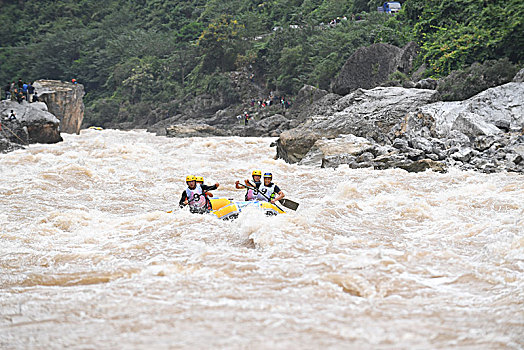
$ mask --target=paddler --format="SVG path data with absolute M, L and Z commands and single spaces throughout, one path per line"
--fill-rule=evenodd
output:
M 196 176 L 196 184 L 202 186 L 204 183 L 204 178 L 201 176 Z M 213 197 L 213 194 L 211 192 L 207 192 L 206 190 L 205 195 L 208 197 Z
M 192 175 L 188 175 L 186 178 L 186 183 L 188 187 L 183 191 L 181 198 L 179 202 L 180 208 L 189 205 L 191 213 L 205 213 L 211 211 L 211 204 L 208 198 L 206 197 L 205 192 L 216 189 L 220 186 L 217 182 L 214 186 L 201 185 L 197 185 L 196 181 L 196 177 Z
M 263 179 L 263 183 L 258 187 L 259 191 L 257 196 L 257 200 L 262 201 L 266 201 L 270 202 L 274 204 L 285 197 L 285 195 L 277 185 L 272 182 L 272 173 L 265 173 Z
M 252 178 L 254 183 L 254 187 L 258 189 L 261 184 L 261 180 L 262 172 L 259 170 L 253 170 L 252 173 Z M 257 191 L 250 188 L 248 188 L 246 193 L 245 196 L 245 201 L 251 201 L 258 200 L 257 197 L 258 193 Z M 240 185 L 240 181 L 237 180 L 235 183 L 236 189 L 240 189 L 244 187 Z M 244 180 L 246 186 L 253 186 L 248 179 Z

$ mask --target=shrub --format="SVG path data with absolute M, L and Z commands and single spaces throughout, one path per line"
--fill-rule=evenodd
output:
M 444 101 L 453 101 L 464 100 L 473 96 L 480 92 L 492 87 L 498 86 L 510 82 L 518 71 L 518 67 L 510 62 L 507 58 L 496 60 L 488 60 L 481 64 L 475 63 L 463 70 L 458 70 L 454 71 L 448 76 L 440 80 L 437 89 L 440 93 Z

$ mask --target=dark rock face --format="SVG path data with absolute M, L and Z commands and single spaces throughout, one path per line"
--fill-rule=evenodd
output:
M 345 95 L 359 88 L 367 89 L 371 89 L 376 87 L 387 81 L 390 75 L 397 70 L 408 73 L 411 70 L 413 61 L 416 56 L 417 48 L 414 43 L 410 43 L 402 49 L 392 45 L 379 43 L 358 50 L 347 60 L 338 76 L 332 83 L 331 89 L 335 94 Z
M 50 113 L 56 116 L 60 121 L 60 126 L 61 132 L 79 134 L 84 115 L 84 105 L 83 100 L 84 92 L 84 88 L 82 84 L 75 84 L 54 80 L 37 80 L 34 85 L 40 100 L 46 104 Z
M 31 143 L 54 143 L 62 141 L 59 129 L 59 121 L 55 116 L 48 112 L 45 104 L 41 102 L 33 103 L 22 102 L 21 104 L 10 101 L 0 101 L 0 115 L 2 127 L 0 131 L 0 151 L 10 151 Z M 17 117 L 13 120 L 8 120 L 12 109 Z

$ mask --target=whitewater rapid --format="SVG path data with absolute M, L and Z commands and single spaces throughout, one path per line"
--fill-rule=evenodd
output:
M 276 158 L 271 138 L 194 138 L 180 139 L 157 137 L 144 131 L 83 130 L 80 135 L 62 135 L 65 141 L 54 145 L 31 145 L 27 149 L 0 155 L 0 349 L 319 349 L 417 349 L 440 348 L 483 349 L 522 349 L 524 345 L 524 176 L 512 173 L 484 174 L 454 170 L 444 174 L 429 172 L 415 174 L 399 170 L 350 169 L 342 166 L 334 170 L 287 164 Z M 186 175 L 204 176 L 207 184 L 221 183 L 214 196 L 241 199 L 245 193 L 234 188 L 234 181 L 248 178 L 254 168 L 270 173 L 288 198 L 301 203 L 298 211 L 270 218 L 251 210 L 232 221 L 221 221 L 209 215 L 195 215 L 177 208 Z

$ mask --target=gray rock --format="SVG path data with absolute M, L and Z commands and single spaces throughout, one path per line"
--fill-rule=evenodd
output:
M 512 129 L 522 129 L 524 126 L 524 83 L 516 83 L 512 82 L 486 90 L 464 101 L 444 102 L 438 102 L 422 106 L 418 112 L 429 116 L 435 120 L 435 130 L 437 135 L 442 138 L 447 136 L 452 129 L 453 124 L 459 115 L 475 115 L 474 119 L 479 120 L 488 124 L 492 124 L 498 120 L 504 120 L 509 121 Z
M 413 148 L 424 151 L 426 153 L 431 153 L 433 150 L 433 143 L 427 139 L 426 139 L 422 137 L 415 137 L 410 140 Z
M 358 90 L 338 100 L 330 109 L 326 109 L 324 114 L 311 116 L 308 120 L 296 128 L 285 131 L 280 135 L 277 150 L 277 156 L 289 162 L 297 162 L 301 160 L 317 140 L 323 137 L 332 138 L 342 134 L 352 134 L 359 137 L 364 137 L 377 143 L 382 144 L 390 143 L 394 138 L 392 129 L 402 121 L 410 110 L 434 101 L 438 98 L 438 93 L 432 90 L 410 89 L 395 87 L 388 88 L 377 88 L 370 90 Z
M 474 142 L 473 143 L 474 148 L 480 151 L 484 151 L 488 149 L 494 144 L 496 140 L 496 136 L 492 135 L 488 136 L 482 136 L 475 138 Z
M 519 83 L 523 83 L 524 81 L 524 68 L 522 68 L 515 76 L 513 80 L 513 82 Z
M 470 138 L 461 132 L 457 130 L 452 130 L 447 136 L 447 137 L 444 142 L 446 148 L 450 148 L 463 145 L 469 145 L 470 143 Z
M 337 94 L 344 95 L 353 91 L 359 88 L 368 89 L 374 88 L 387 81 L 390 75 L 395 71 L 408 72 L 411 68 L 413 64 L 413 60 L 416 56 L 417 49 L 415 43 L 410 43 L 402 49 L 392 45 L 379 43 L 370 46 L 358 49 L 346 62 L 338 75 L 332 83 L 331 90 Z
M 467 112 L 461 112 L 454 121 L 452 126 L 452 130 L 457 130 L 468 136 L 484 136 L 495 135 L 500 133 L 500 131 L 495 125 L 485 122 L 481 117 L 476 114 Z
M 438 82 L 435 80 L 431 78 L 425 78 L 427 79 L 423 79 L 416 82 L 414 87 L 417 88 L 421 89 L 425 89 L 436 90 L 438 85 Z
M 452 154 L 451 157 L 456 160 L 458 160 L 465 163 L 469 161 L 472 158 L 473 154 L 473 150 L 470 148 L 464 148 Z
M 12 101 L 0 101 L 0 115 L 3 118 L 9 116 L 12 109 L 16 115 L 16 122 L 6 122 L 5 127 L 1 134 L 10 142 L 19 144 L 36 143 L 56 143 L 62 141 L 60 134 L 60 121 L 52 114 L 39 108 L 35 108 L 32 103 L 24 102 L 20 104 Z M 7 129 L 13 128 L 12 132 Z M 13 136 L 14 133 L 17 137 Z M 9 135 L 13 137 L 11 139 Z
M 409 148 L 406 150 L 402 152 L 406 155 L 408 159 L 415 161 L 424 158 L 425 153 L 423 150 L 417 149 Z
M 400 138 L 396 138 L 393 142 L 392 146 L 395 148 L 402 150 L 406 150 L 409 147 L 408 142 L 409 141 Z
M 508 132 L 510 129 L 510 122 L 506 120 L 496 120 L 494 123 L 495 126 L 501 130 L 505 132 Z
M 332 139 L 328 139 L 324 138 L 316 141 L 307 154 L 302 159 L 300 162 L 301 165 L 313 165 L 318 166 L 327 162 L 322 159 L 328 159 L 331 164 L 335 163 L 334 157 L 338 157 L 342 162 L 346 162 L 347 156 L 356 157 L 364 153 L 368 152 L 372 154 L 371 152 L 376 152 L 376 146 L 373 142 L 361 137 L 357 137 L 353 135 L 340 135 L 339 137 Z

